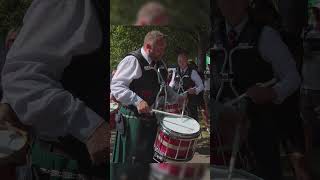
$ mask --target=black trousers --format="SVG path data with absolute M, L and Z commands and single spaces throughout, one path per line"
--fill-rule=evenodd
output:
M 198 104 L 192 103 L 193 102 L 188 102 L 187 106 L 188 110 L 188 114 L 189 116 L 197 121 L 199 121 L 198 112 Z
M 296 93 L 289 97 L 280 105 L 252 105 L 248 109 L 248 113 L 251 124 L 249 135 L 249 143 L 253 151 L 256 161 L 256 170 L 258 175 L 267 180 L 272 179 L 276 180 L 281 178 L 280 144 L 282 144 L 286 152 L 289 153 L 298 152 L 304 154 L 305 150 L 304 133 L 303 135 L 302 121 L 299 110 L 299 94 L 298 90 Z
M 256 106 L 253 108 L 249 108 L 250 110 L 247 115 L 250 121 L 250 127 L 248 137 L 249 145 L 251 150 L 252 150 L 255 161 L 254 171 L 253 173 L 265 180 L 280 180 L 281 178 L 280 148 L 279 147 L 280 143 L 279 128 L 276 116 L 273 112 L 274 112 L 273 107 L 269 106 Z

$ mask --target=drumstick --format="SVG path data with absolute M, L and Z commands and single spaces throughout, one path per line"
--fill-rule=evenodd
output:
M 181 115 L 179 114 L 170 113 L 158 110 L 154 109 L 152 109 L 151 112 L 163 114 L 165 115 L 177 117 L 181 117 Z
M 240 124 L 238 124 L 236 128 L 236 133 L 234 139 L 232 150 L 232 152 L 230 162 L 228 173 L 228 180 L 231 180 L 233 171 L 234 169 L 236 158 L 239 148 L 240 136 Z
M 247 93 L 243 93 L 243 94 L 234 99 L 230 101 L 225 103 L 224 105 L 226 106 L 230 106 L 236 103 L 245 97 L 247 97 Z M 256 84 L 259 85 L 261 87 L 267 87 L 277 82 L 277 81 L 274 77 L 273 79 L 264 83 L 260 83 Z
M 152 112 L 163 114 L 176 117 L 181 118 L 181 115 L 170 113 L 158 110 L 154 109 L 152 109 Z M 170 123 L 178 125 L 191 130 L 195 130 L 193 129 L 188 127 L 178 124 L 168 121 L 166 122 L 170 122 Z
M 182 118 L 183 117 L 185 109 L 186 103 L 186 98 L 183 103 L 183 107 L 181 116 L 179 117 Z
M 182 93 L 178 95 L 183 95 L 188 93 L 188 91 L 185 91 Z

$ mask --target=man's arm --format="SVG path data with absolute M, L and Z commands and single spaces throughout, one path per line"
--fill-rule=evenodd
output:
M 272 64 L 275 76 L 279 81 L 272 87 L 276 94 L 276 99 L 273 101 L 280 104 L 287 97 L 291 95 L 295 91 L 299 88 L 300 82 L 300 77 L 296 67 L 296 64 L 288 48 L 282 40 L 279 33 L 273 29 L 269 27 L 265 27 L 262 32 L 260 41 L 259 46 L 259 50 L 264 60 Z
M 197 96 L 201 91 L 205 90 L 204 89 L 204 86 L 201 78 L 198 73 L 194 70 L 192 70 L 191 78 L 195 83 L 195 87 L 194 87 L 196 91 Z
M 125 105 L 133 105 L 137 106 L 143 99 L 140 97 L 134 92 L 129 89 L 129 86 L 132 81 L 141 77 L 142 74 L 140 66 L 138 60 L 133 56 L 127 56 L 118 65 L 116 73 L 115 73 L 111 82 L 111 92 L 115 99 Z
M 72 56 L 88 53 L 98 48 L 102 39 L 102 34 L 99 30 L 99 24 L 90 1 L 80 0 L 52 0 L 48 1 L 34 0 L 31 6 L 28 10 L 24 19 L 24 24 L 8 55 L 2 74 L 4 97 L 3 101 L 9 103 L 23 124 L 30 125 L 36 130 L 39 135 L 54 138 L 68 134 L 72 135 L 84 143 L 103 122 L 105 117 L 101 117 L 88 107 L 79 99 L 75 97 L 63 88 L 60 82 L 61 76 L 64 70 L 70 63 Z

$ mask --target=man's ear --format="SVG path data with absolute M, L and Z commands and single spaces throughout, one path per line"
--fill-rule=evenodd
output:
M 146 49 L 149 50 L 151 49 L 151 44 L 149 43 L 146 44 Z

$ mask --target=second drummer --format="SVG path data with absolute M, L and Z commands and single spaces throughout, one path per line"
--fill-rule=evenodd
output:
M 188 102 L 187 107 L 189 112 L 189 116 L 193 118 L 198 121 L 198 108 L 197 108 L 200 104 L 201 98 L 203 98 L 200 93 L 204 90 L 204 86 L 201 78 L 196 70 L 192 68 L 191 67 L 188 63 L 188 59 L 187 52 L 183 51 L 181 51 L 178 56 L 178 63 L 179 67 L 176 68 L 176 70 L 173 75 L 170 83 L 169 86 L 174 88 L 177 92 L 183 91 L 188 91 Z
M 162 58 L 166 48 L 166 42 L 165 35 L 159 31 L 149 31 L 145 37 L 144 44 L 142 48 L 128 54 L 119 64 L 112 80 L 111 85 L 111 92 L 117 101 L 121 102 L 120 117 L 117 121 L 117 132 L 116 139 L 113 151 L 112 163 L 135 163 L 142 162 L 149 163 L 153 162 L 153 154 L 154 156 L 153 144 L 156 136 L 157 128 L 157 121 L 154 115 L 151 115 L 151 109 L 154 105 L 160 88 L 159 78 L 157 72 L 159 69 L 164 79 L 166 79 L 167 73 L 165 65 L 161 59 Z M 185 98 L 177 94 L 171 89 L 167 87 L 168 95 L 168 101 L 183 103 Z

